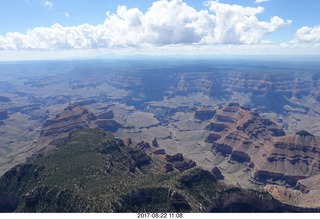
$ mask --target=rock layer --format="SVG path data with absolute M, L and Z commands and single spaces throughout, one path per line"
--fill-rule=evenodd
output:
M 294 135 L 286 135 L 282 128 L 272 121 L 261 116 L 259 112 L 241 107 L 238 104 L 232 103 L 218 110 L 213 118 L 210 122 L 211 132 L 207 138 L 206 142 L 212 143 L 212 151 L 214 155 L 222 155 L 224 160 L 230 161 L 230 165 L 234 164 L 241 164 L 245 165 L 245 171 L 250 171 L 252 176 L 250 180 L 259 184 L 273 184 L 286 185 L 292 188 L 296 187 L 299 180 L 320 174 L 320 142 L 319 138 L 304 130 L 296 132 Z M 223 129 L 216 128 L 218 123 Z

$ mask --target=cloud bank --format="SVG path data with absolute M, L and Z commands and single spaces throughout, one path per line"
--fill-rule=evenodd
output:
M 170 45 L 222 45 L 226 44 L 239 45 L 252 45 L 261 43 L 263 38 L 269 34 L 274 32 L 280 28 L 290 24 L 290 20 L 285 21 L 281 18 L 277 16 L 271 17 L 269 21 L 260 21 L 257 16 L 264 11 L 264 7 L 246 7 L 238 5 L 232 5 L 221 3 L 217 1 L 207 1 L 205 5 L 208 9 L 198 11 L 181 0 L 160 0 L 153 3 L 146 13 L 142 13 L 138 8 L 133 8 L 129 9 L 125 6 L 118 6 L 116 14 L 106 13 L 106 19 L 102 24 L 96 25 L 85 24 L 67 27 L 59 24 L 55 24 L 50 27 L 39 27 L 29 30 L 25 34 L 14 32 L 7 33 L 5 36 L 0 36 L 0 50 L 55 50 L 78 49 L 119 48 L 156 47 Z M 304 29 L 300 31 L 301 36 L 296 39 L 309 40 L 308 36 L 314 32 L 319 32 L 319 29 Z

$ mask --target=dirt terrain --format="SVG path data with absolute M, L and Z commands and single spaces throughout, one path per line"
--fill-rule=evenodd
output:
M 187 159 L 193 160 L 198 166 L 215 173 L 219 173 L 226 183 L 245 188 L 266 187 L 267 191 L 282 202 L 313 208 L 319 189 L 313 185 L 318 182 L 320 163 L 319 159 L 320 113 L 320 65 L 312 62 L 262 62 L 258 61 L 233 63 L 213 61 L 201 62 L 153 62 L 132 61 L 125 63 L 118 61 L 105 61 L 62 62 L 0 64 L 0 171 L 1 175 L 12 167 L 56 146 L 73 131 L 82 128 L 98 128 L 113 132 L 115 137 L 130 140 L 137 143 L 142 141 L 151 144 L 156 139 L 158 149 L 169 155 L 180 153 Z

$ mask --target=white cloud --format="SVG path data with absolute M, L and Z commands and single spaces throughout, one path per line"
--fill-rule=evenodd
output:
M 303 44 L 308 44 L 312 45 L 316 44 L 320 44 L 320 26 L 308 27 L 310 26 L 303 26 L 303 27 L 297 30 L 295 35 L 295 39 L 290 43 L 298 44 L 296 43 Z
M 216 16 L 215 40 L 219 43 L 248 44 L 255 44 L 260 42 L 263 37 L 275 31 L 279 28 L 291 23 L 290 19 L 286 21 L 277 16 L 272 17 L 269 22 L 259 21 L 256 15 L 261 13 L 265 10 L 262 6 L 256 7 L 245 7 L 238 5 L 232 5 L 220 3 L 216 1 L 208 2 L 211 11 L 215 12 Z
M 65 12 L 64 15 L 66 18 L 70 17 L 69 13 L 67 12 Z
M 269 2 L 271 0 L 255 0 L 255 3 L 258 4 L 266 2 Z
M 54 8 L 53 7 L 53 2 L 46 0 L 44 1 L 43 1 L 42 5 L 47 8 L 50 9 Z
M 125 6 L 118 6 L 116 14 L 106 13 L 107 17 L 103 23 L 98 25 L 83 24 L 78 26 L 67 27 L 57 24 L 55 24 L 50 27 L 40 27 L 28 30 L 26 34 L 16 33 L 8 33 L 4 36 L 0 36 L 0 50 L 25 50 L 36 49 L 45 50 L 68 49 L 111 48 L 141 48 L 156 47 L 170 45 L 205 45 L 236 44 L 240 45 L 261 44 L 263 37 L 286 25 L 291 24 L 290 20 L 285 21 L 277 16 L 272 17 L 269 21 L 261 21 L 257 18 L 257 14 L 263 13 L 264 7 L 245 7 L 238 5 L 234 5 L 224 4 L 217 1 L 208 1 L 206 4 L 208 10 L 202 10 L 198 11 L 181 0 L 160 0 L 153 3 L 146 13 L 142 13 L 138 8 L 133 8 L 129 9 Z M 45 0 L 52 7 L 54 3 Z

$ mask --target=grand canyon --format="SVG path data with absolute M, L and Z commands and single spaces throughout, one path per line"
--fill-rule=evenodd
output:
M 0 63 L 0 212 L 139 212 L 144 211 L 161 212 L 320 212 L 320 63 L 311 59 L 260 59 L 256 58 L 240 59 L 136 59 L 13 62 Z

